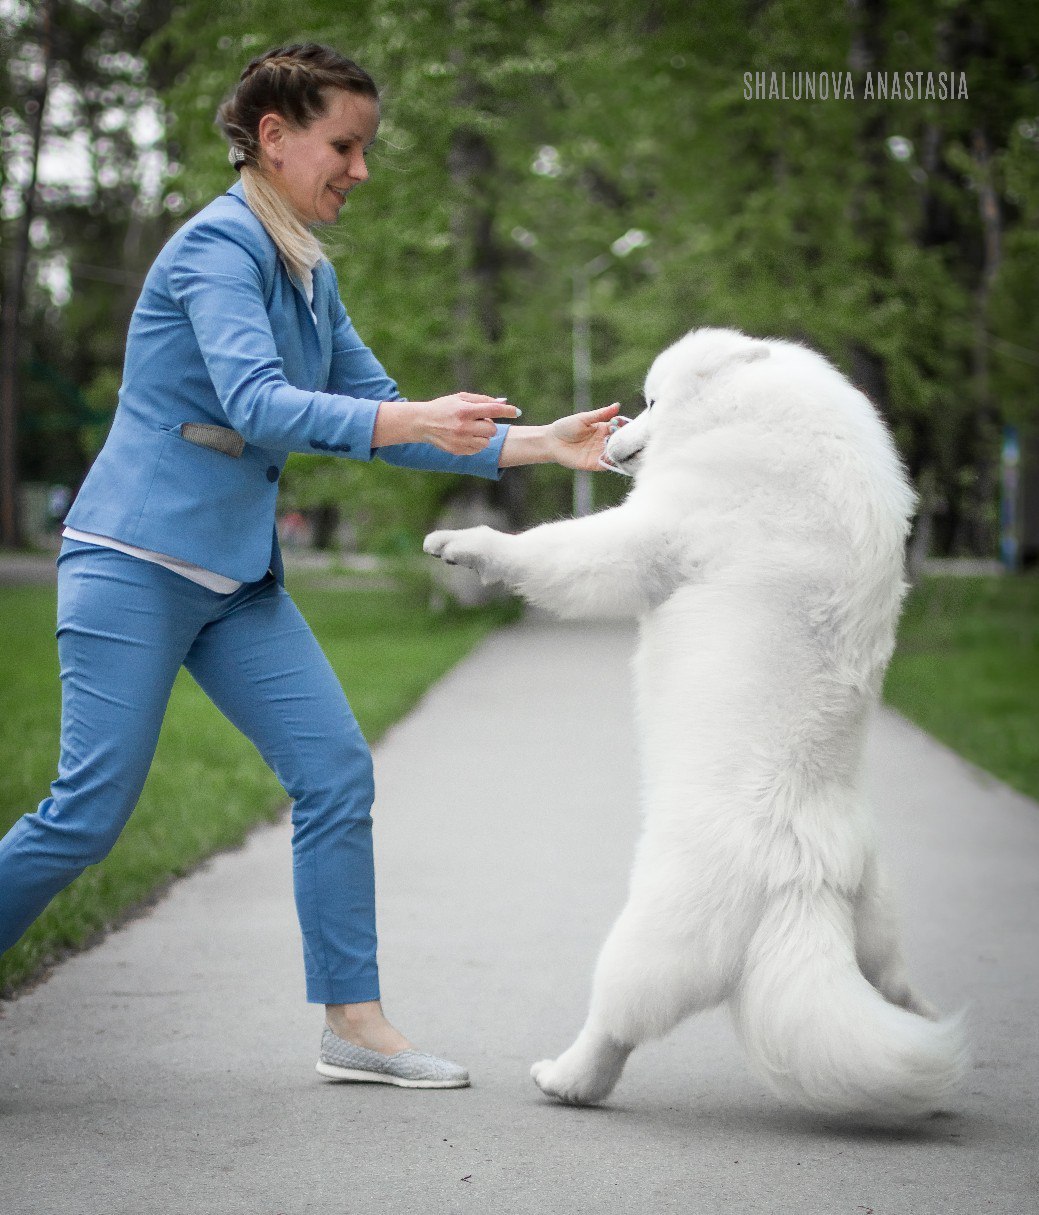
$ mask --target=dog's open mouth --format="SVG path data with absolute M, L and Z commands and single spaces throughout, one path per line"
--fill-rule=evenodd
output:
M 599 467 L 631 477 L 635 475 L 624 466 L 642 451 L 643 447 L 635 449 L 619 459 L 611 456 L 607 450 L 609 440 L 598 460 Z M 618 430 L 631 423 L 631 419 L 618 414 L 611 422 L 609 428 L 609 436 L 611 440 Z
M 628 476 L 633 476 L 633 473 L 621 465 L 621 463 L 615 462 L 604 453 L 599 458 L 598 463 L 601 468 Z M 628 457 L 624 457 L 626 462 L 643 449 L 638 449 L 638 451 L 631 453 Z
M 600 467 L 630 477 L 635 474 L 626 466 L 644 450 L 644 446 L 640 446 L 619 459 L 612 457 L 604 450 L 598 461 Z
M 619 473 L 623 476 L 635 476 L 624 466 L 635 458 L 643 448 L 639 447 L 619 458 L 611 456 L 607 449 L 610 445 L 609 438 L 603 448 L 603 454 L 599 458 L 599 468 L 609 469 L 610 473 Z M 628 425 L 632 419 L 624 417 L 619 413 L 610 424 L 610 439 L 624 426 Z

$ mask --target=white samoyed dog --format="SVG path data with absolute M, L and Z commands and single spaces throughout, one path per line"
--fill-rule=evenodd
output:
M 694 1013 L 727 1001 L 751 1061 L 779 1095 L 821 1112 L 885 1118 L 924 1115 L 945 1107 L 965 1064 L 960 1018 L 940 1020 L 909 985 L 863 789 L 863 758 L 867 731 L 890 656 L 904 589 L 904 545 L 915 500 L 888 432 L 870 403 L 823 357 L 790 341 L 756 340 L 732 330 L 700 329 L 687 335 L 656 358 L 645 382 L 646 410 L 610 437 L 605 457 L 635 477 L 632 491 L 617 508 L 508 535 L 484 527 L 431 533 L 425 551 L 512 586 L 531 602 L 565 617 L 634 615 L 641 623 L 635 670 L 645 816 L 628 898 L 598 957 L 588 1018 L 574 1044 L 557 1058 L 533 1065 L 532 1077 L 546 1094 L 578 1105 L 599 1103 L 611 1092 L 632 1049 Z

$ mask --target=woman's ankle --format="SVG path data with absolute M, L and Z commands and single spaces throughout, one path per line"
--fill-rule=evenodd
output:
M 379 1000 L 353 1004 L 326 1005 L 326 1023 L 337 1036 L 356 1045 L 387 1054 L 410 1048 L 411 1044 L 405 1036 L 395 1029 L 385 1017 Z
M 360 1026 L 379 1022 L 385 1019 L 380 1000 L 353 1003 L 331 1004 L 325 1004 L 326 1019 L 331 1027 L 335 1027 L 333 1022 L 343 1025 Z

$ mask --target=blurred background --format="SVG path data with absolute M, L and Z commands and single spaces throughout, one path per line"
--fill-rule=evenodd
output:
M 303 7 L 266 0 L 2 0 L 0 228 L 3 244 L 2 545 L 53 544 L 63 512 L 105 436 L 115 407 L 128 319 L 150 261 L 177 225 L 234 181 L 213 114 L 251 56 L 282 41 L 325 40 L 368 67 L 384 91 L 384 120 L 368 183 L 350 198 L 338 225 L 324 234 L 350 316 L 407 396 L 420 399 L 461 387 L 508 397 L 535 423 L 568 412 L 586 371 L 591 401 L 638 409 L 642 377 L 657 351 L 695 325 L 723 325 L 806 341 L 829 355 L 886 414 L 921 496 L 912 558 L 973 558 L 1026 567 L 1039 556 L 1039 454 L 1035 434 L 1039 364 L 1039 25 L 1025 0 L 721 0 L 311 0 Z M 341 460 L 294 457 L 282 484 L 285 543 L 385 553 L 411 552 L 447 503 L 478 494 L 514 528 L 571 510 L 573 484 L 561 469 L 524 470 L 491 487 Z M 744 73 L 786 74 L 851 75 L 855 98 L 747 99 Z M 942 71 L 967 98 L 866 98 L 865 77 Z M 623 495 L 622 478 L 594 477 L 595 506 Z

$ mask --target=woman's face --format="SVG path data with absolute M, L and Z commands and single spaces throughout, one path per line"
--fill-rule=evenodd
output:
M 265 114 L 258 125 L 265 171 L 305 224 L 331 224 L 337 220 L 347 192 L 368 178 L 365 156 L 377 132 L 380 117 L 377 102 L 367 96 L 338 89 L 326 90 L 327 112 L 302 130 L 291 126 L 278 113 Z

